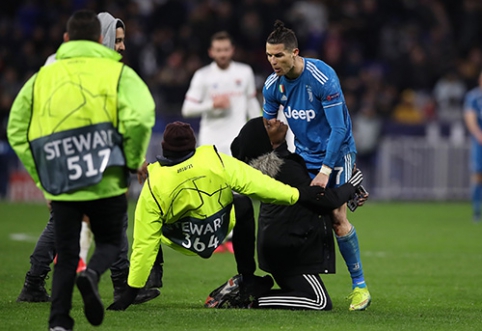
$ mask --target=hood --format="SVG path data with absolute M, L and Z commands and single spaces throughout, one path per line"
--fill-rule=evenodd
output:
M 119 21 L 125 32 L 125 25 L 123 21 L 117 18 L 115 18 L 110 14 L 106 12 L 100 12 L 97 16 L 101 24 L 101 33 L 103 37 L 103 45 L 111 49 L 114 49 L 115 45 L 116 33 L 116 29 L 117 23 Z
M 280 171 L 282 164 L 283 166 L 284 160 L 279 157 L 275 151 L 269 153 L 262 155 L 257 158 L 251 160 L 249 163 L 250 166 L 273 178 L 275 178 Z

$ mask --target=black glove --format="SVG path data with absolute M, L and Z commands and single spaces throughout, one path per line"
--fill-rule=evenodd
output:
M 363 180 L 363 176 L 362 172 L 358 169 L 356 169 L 353 173 L 351 178 L 348 181 L 348 183 L 352 185 L 356 188 L 358 188 L 360 187 Z
M 124 292 L 119 300 L 112 303 L 106 310 L 123 311 L 129 307 L 134 301 L 140 289 L 138 288 L 133 288 L 129 286 L 127 286 L 127 288 L 125 292 Z
M 300 187 L 298 188 L 299 192 L 299 197 L 298 202 L 303 205 L 308 207 L 317 205 L 316 201 L 317 202 L 323 194 L 324 194 L 325 190 L 323 187 L 317 186 L 303 186 L 305 187 Z

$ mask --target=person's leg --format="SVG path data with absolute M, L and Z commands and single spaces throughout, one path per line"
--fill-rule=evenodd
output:
M 83 202 L 83 206 L 84 214 L 89 217 L 92 231 L 94 236 L 95 244 L 95 249 L 86 269 L 78 274 L 76 282 L 84 303 L 84 313 L 89 323 L 96 326 L 102 323 L 104 316 L 104 307 L 98 291 L 98 284 L 101 276 L 113 263 L 118 256 L 120 250 L 124 216 L 127 212 L 127 201 L 124 193 L 119 196 Z
M 84 261 L 82 262 L 87 263 L 88 255 L 93 240 L 93 236 L 92 232 L 90 228 L 90 221 L 88 217 L 84 215 L 81 232 L 80 239 L 80 258 Z
M 63 327 L 66 329 L 72 329 L 74 322 L 70 314 L 73 290 L 79 256 L 79 242 L 81 226 L 81 222 L 83 213 L 77 202 L 70 202 L 52 201 L 52 209 L 54 221 L 54 226 L 55 246 L 57 253 L 57 262 L 54 268 L 52 287 L 52 301 L 49 322 L 49 327 L 53 328 L 57 326 Z
M 122 228 L 122 233 L 121 248 L 117 258 L 110 268 L 112 281 L 114 290 L 114 301 L 118 301 L 123 293 L 127 288 L 127 281 L 129 270 L 129 265 L 128 254 L 129 244 L 127 236 L 128 220 L 128 213 L 126 212 L 124 216 Z M 133 304 L 140 304 L 151 300 L 160 295 L 160 291 L 157 289 L 150 289 L 146 287 L 140 290 Z M 161 258 L 162 256 L 162 250 L 161 252 Z
M 159 245 L 159 250 L 157 254 L 155 262 L 151 270 L 146 288 L 162 288 L 163 286 L 163 280 L 162 282 L 163 274 L 163 262 L 164 264 L 162 245 Z
M 53 217 L 51 212 L 50 217 L 48 222 L 38 240 L 30 259 L 31 266 L 26 275 L 24 285 L 20 294 L 17 299 L 17 302 L 46 302 L 50 300 L 50 298 L 45 288 L 45 280 L 48 274 L 51 270 L 50 265 L 53 261 L 55 253 L 55 243 Z
M 346 264 L 352 280 L 352 293 L 349 298 L 351 298 L 350 310 L 364 310 L 371 303 L 371 297 L 368 291 L 365 281 L 361 259 L 358 238 L 355 228 L 347 219 L 347 206 L 345 202 L 343 206 L 333 211 L 333 227 L 340 252 Z M 347 154 L 334 166 L 338 173 L 334 172 L 330 178 L 329 187 L 338 187 L 346 183 L 351 177 L 355 161 L 355 154 Z
M 90 219 L 91 229 L 94 235 L 95 249 L 88 263 L 87 268 L 95 271 L 99 276 L 109 269 L 119 256 L 123 242 L 122 238 L 125 234 L 124 228 L 125 224 L 125 219 L 127 211 L 127 201 L 125 195 L 122 195 L 110 198 L 96 200 L 89 203 L 86 213 Z
M 473 214 L 473 219 L 475 222 L 479 222 L 481 218 L 482 189 L 482 146 L 474 142 L 472 143 L 471 160 L 471 167 L 472 175 L 471 182 L 472 186 L 471 191 L 472 208 Z
M 281 289 L 274 289 L 263 295 L 258 297 L 252 308 L 277 309 L 304 310 L 332 310 L 332 302 L 323 282 L 318 274 L 301 274 L 303 275 L 284 276 L 274 275 L 276 281 Z
M 236 223 L 233 230 L 233 242 L 234 254 L 237 266 L 238 273 L 243 275 L 244 281 L 248 281 L 252 276 L 253 278 L 256 270 L 255 253 L 255 224 L 254 211 L 251 199 L 246 196 L 235 194 L 234 197 L 234 203 Z
M 126 288 L 127 286 L 127 280 L 129 269 L 128 251 L 129 245 L 127 237 L 128 217 L 128 213 L 125 213 L 123 220 L 122 229 L 122 235 L 120 251 L 117 258 L 110 268 L 111 273 L 111 277 L 114 289 L 114 301 L 117 301 Z

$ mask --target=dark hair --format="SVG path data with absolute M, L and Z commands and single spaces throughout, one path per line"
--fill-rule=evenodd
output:
M 69 40 L 86 40 L 98 42 L 101 34 L 101 25 L 96 13 L 90 10 L 78 10 L 70 17 L 67 23 L 67 33 L 69 37 Z
M 270 34 L 267 39 L 267 43 L 272 44 L 284 44 L 285 48 L 291 50 L 298 48 L 298 42 L 295 34 L 293 30 L 286 28 L 281 20 L 276 20 L 274 26 L 274 30 Z
M 229 40 L 233 45 L 233 41 L 230 35 L 227 31 L 221 31 L 212 35 L 211 40 L 211 44 L 213 41 L 222 40 Z

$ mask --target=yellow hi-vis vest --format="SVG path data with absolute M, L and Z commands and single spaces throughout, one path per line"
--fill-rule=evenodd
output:
M 161 212 L 162 230 L 162 235 L 161 239 L 163 243 L 177 250 L 189 255 L 198 255 L 205 258 L 210 257 L 217 246 L 224 241 L 227 235 L 234 227 L 235 221 L 233 203 L 233 194 L 221 159 L 212 146 L 200 146 L 193 156 L 181 163 L 170 166 L 164 166 L 157 162 L 148 166 L 149 176 L 148 184 L 153 197 L 158 205 Z
M 106 168 L 112 166 L 125 166 L 125 161 L 122 149 L 122 137 L 117 130 L 118 123 L 117 108 L 117 88 L 123 64 L 105 58 L 80 57 L 82 58 L 63 59 L 42 68 L 39 72 L 35 81 L 33 98 L 32 115 L 28 132 L 28 137 L 42 187 L 48 192 L 56 195 L 99 183 Z

